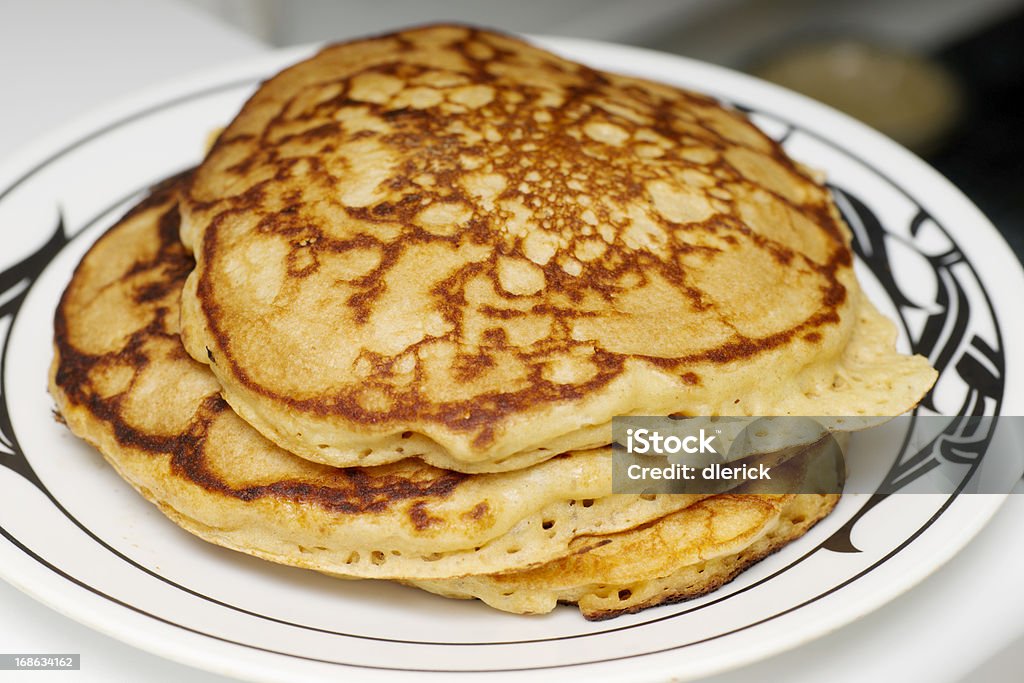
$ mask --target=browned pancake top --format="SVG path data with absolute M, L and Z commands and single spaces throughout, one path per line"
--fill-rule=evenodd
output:
M 501 34 L 463 27 L 435 26 L 334 46 L 266 81 L 225 131 L 199 169 L 183 208 L 183 240 L 197 254 L 197 267 L 183 294 L 183 339 L 192 357 L 211 364 L 235 410 L 269 438 L 304 457 L 339 464 L 393 459 L 400 434 L 415 435 L 414 452 L 446 467 L 522 466 L 552 442 L 569 449 L 602 443 L 581 431 L 628 412 L 711 414 L 781 410 L 786 396 L 805 391 L 797 375 L 828 383 L 854 325 L 858 301 L 847 230 L 825 189 L 741 114 L 695 92 L 590 69 Z

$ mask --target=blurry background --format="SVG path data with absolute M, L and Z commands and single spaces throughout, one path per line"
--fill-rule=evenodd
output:
M 798 90 L 847 111 L 919 153 L 969 195 L 993 221 L 1024 260 L 1024 0 L 630 0 L 218 0 L 184 0 L 275 47 L 347 38 L 417 23 L 451 19 L 521 32 L 603 39 L 659 49 L 748 71 Z

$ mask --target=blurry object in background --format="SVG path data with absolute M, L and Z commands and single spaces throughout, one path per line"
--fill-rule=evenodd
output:
M 281 46 L 312 42 L 333 41 L 386 32 L 400 26 L 450 22 L 496 27 L 506 32 L 537 33 L 643 44 L 670 26 L 677 27 L 725 13 L 752 0 L 634 0 L 628 3 L 616 0 L 465 0 L 185 0 L 273 45 Z
M 964 88 L 966 109 L 959 125 L 943 148 L 925 159 L 964 191 L 997 226 L 1020 258 L 1024 260 L 1024 123 L 1024 7 L 1014 14 L 947 45 L 934 53 L 936 59 L 958 77 Z
M 961 87 L 947 70 L 935 62 L 909 52 L 854 38 L 836 37 L 785 47 L 770 53 L 751 65 L 750 71 L 760 77 L 804 94 L 854 116 L 904 145 L 920 153 L 934 150 L 953 127 L 962 111 Z

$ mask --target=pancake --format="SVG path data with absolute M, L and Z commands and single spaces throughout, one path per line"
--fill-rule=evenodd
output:
M 440 578 L 534 566 L 567 555 L 576 537 L 631 529 L 683 508 L 705 496 L 611 495 L 611 455 L 607 448 L 564 454 L 524 471 L 471 475 L 437 469 L 416 458 L 370 468 L 336 469 L 292 456 L 261 436 L 227 407 L 214 374 L 184 353 L 178 333 L 179 293 L 194 263 L 178 239 L 177 195 L 186 177 L 165 184 L 101 238 L 84 257 L 62 297 L 55 316 L 55 352 L 49 388 L 70 431 L 96 446 L 119 474 L 178 525 L 210 542 L 274 561 L 350 577 L 419 579 Z
M 727 493 L 711 496 L 662 518 L 623 532 L 580 537 L 573 541 L 569 555 L 539 566 L 508 572 L 405 583 L 451 598 L 476 598 L 497 609 L 522 614 L 548 613 L 559 603 L 574 603 L 588 620 L 599 620 L 699 597 L 720 587 L 757 562 L 805 534 L 813 525 L 830 513 L 839 499 L 832 476 L 823 472 L 824 460 L 818 457 L 829 442 L 821 441 L 772 469 L 772 482 L 750 481 Z M 848 433 L 839 433 L 835 439 L 845 449 Z
M 507 36 L 466 27 L 432 26 L 329 47 L 265 82 L 218 139 L 191 182 L 182 205 L 181 239 L 197 260 L 182 293 L 182 338 L 189 355 L 212 369 L 234 411 L 271 441 L 304 458 L 336 466 L 379 465 L 416 455 L 432 465 L 465 472 L 507 471 L 538 463 L 563 452 L 608 444 L 615 415 L 898 415 L 915 405 L 936 379 L 925 358 L 896 354 L 894 327 L 864 298 L 853 273 L 849 233 L 825 187 L 740 114 L 707 97 L 640 79 L 596 71 Z
M 838 494 L 759 495 L 723 494 L 706 499 L 644 527 L 611 535 L 576 539 L 573 554 L 547 564 L 522 571 L 435 581 L 414 581 L 409 584 L 449 598 L 478 598 L 496 609 L 523 614 L 549 613 L 558 603 L 576 603 L 587 620 L 600 620 L 699 597 L 728 583 L 747 568 L 801 536 L 834 508 L 839 498 Z

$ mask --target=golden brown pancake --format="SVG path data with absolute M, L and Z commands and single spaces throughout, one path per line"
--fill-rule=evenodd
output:
M 600 620 L 699 597 L 728 583 L 748 567 L 800 537 L 832 510 L 840 497 L 834 494 L 757 495 L 724 494 L 713 496 L 643 527 L 610 535 L 576 539 L 572 554 L 544 565 L 521 571 L 438 580 L 406 582 L 426 590 L 451 598 L 477 598 L 498 609 L 523 614 L 549 613 L 559 603 L 575 603 L 588 620 Z
M 438 580 L 418 580 L 404 582 L 447 597 L 480 599 L 496 609 L 525 614 L 549 613 L 557 603 L 576 603 L 587 619 L 597 620 L 699 597 L 732 580 L 746 568 L 805 534 L 814 524 L 831 512 L 839 499 L 832 476 L 821 477 L 828 464 L 822 456 L 828 446 L 823 440 L 771 469 L 773 482 L 749 481 L 730 492 L 709 497 L 662 518 L 619 533 L 586 536 L 575 539 L 566 557 L 527 569 Z M 848 433 L 837 434 L 837 445 L 846 448 Z
M 525 567 L 564 556 L 577 536 L 626 530 L 686 507 L 704 496 L 611 495 L 611 452 L 606 448 L 562 455 L 524 471 L 476 475 L 440 470 L 414 458 L 378 467 L 337 469 L 294 457 L 267 440 L 234 414 L 220 396 L 217 380 L 205 365 L 194 362 L 182 348 L 178 332 L 179 293 L 194 263 L 178 240 L 179 218 L 175 203 L 182 178 L 162 187 L 101 238 L 83 258 L 62 298 L 55 317 L 55 349 L 50 388 L 68 428 L 97 447 L 118 473 L 177 524 L 211 542 L 272 560 L 351 577 L 400 578 L 437 578 Z
M 848 233 L 826 189 L 743 116 L 707 97 L 653 82 L 596 71 L 507 36 L 466 27 L 434 26 L 329 47 L 264 83 L 219 138 L 188 188 L 181 237 L 198 262 L 182 293 L 182 337 L 189 354 L 212 369 L 234 411 L 268 438 L 304 458 L 338 466 L 383 464 L 415 455 L 434 465 L 468 473 L 526 467 L 565 451 L 607 444 L 615 415 L 897 415 L 915 405 L 937 376 L 924 359 L 895 353 L 895 330 L 861 294 L 853 270 Z

